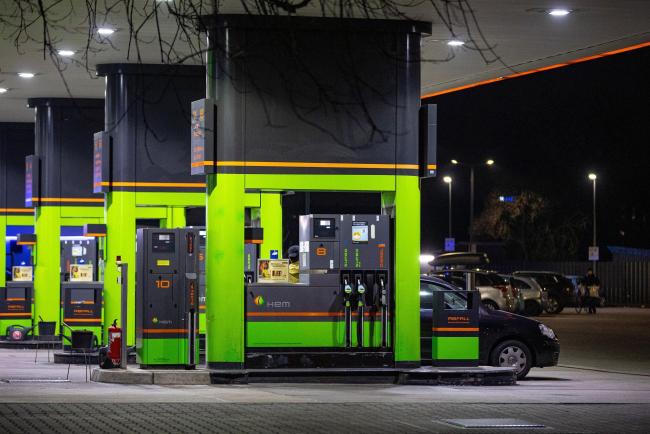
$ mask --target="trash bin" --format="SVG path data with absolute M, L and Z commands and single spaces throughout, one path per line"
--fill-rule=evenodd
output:
M 38 326 L 38 334 L 42 341 L 42 337 L 51 337 L 55 336 L 56 322 L 52 321 L 39 321 Z
M 71 330 L 71 348 L 74 350 L 92 350 L 94 346 L 93 344 L 94 334 L 92 331 L 84 330 Z

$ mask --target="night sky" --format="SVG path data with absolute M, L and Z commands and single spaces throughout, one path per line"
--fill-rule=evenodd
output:
M 438 155 L 439 177 L 422 181 L 422 251 L 429 252 L 441 249 L 447 232 L 447 186 L 441 178 L 449 173 L 454 179 L 453 190 L 454 234 L 457 240 L 466 240 L 469 217 L 469 173 L 467 169 L 450 166 L 450 159 L 481 162 L 492 157 L 497 163 L 492 168 L 478 168 L 476 174 L 476 213 L 478 217 L 488 193 L 515 194 L 522 190 L 532 190 L 550 199 L 561 213 L 579 210 L 588 218 L 580 251 L 585 256 L 574 258 L 585 260 L 591 237 L 591 215 L 592 185 L 586 175 L 591 171 L 598 173 L 598 244 L 650 248 L 650 49 L 646 48 L 558 69 L 436 97 L 426 101 L 438 104 Z M 286 246 L 297 242 L 297 215 L 307 212 L 378 212 L 380 204 L 378 195 L 312 194 L 309 208 L 305 204 L 304 194 L 284 197 Z
M 439 178 L 423 182 L 422 249 L 440 247 L 447 230 L 447 185 L 442 182 L 442 176 L 449 174 L 454 178 L 453 204 L 455 235 L 457 239 L 466 239 L 469 216 L 469 173 L 467 169 L 451 167 L 450 159 L 477 161 L 493 158 L 497 163 L 494 167 L 476 169 L 476 215 L 480 212 L 485 198 L 492 190 L 502 194 L 515 194 L 522 189 L 533 190 L 557 202 L 561 209 L 580 208 L 591 220 L 592 186 L 586 175 L 593 170 L 598 174 L 598 240 L 600 245 L 619 245 L 650 248 L 650 49 L 646 48 L 627 53 L 433 98 L 427 101 L 438 104 L 439 146 L 438 150 Z M 584 244 L 585 256 L 591 233 L 591 222 L 586 230 Z

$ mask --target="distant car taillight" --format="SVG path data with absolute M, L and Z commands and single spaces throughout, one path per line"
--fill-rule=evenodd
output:
M 519 289 L 513 286 L 511 286 L 513 296 L 516 298 L 517 297 L 519 293 Z

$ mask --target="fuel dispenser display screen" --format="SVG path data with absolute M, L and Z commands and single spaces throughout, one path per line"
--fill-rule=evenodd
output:
M 353 243 L 368 243 L 368 222 L 354 221 L 352 224 L 352 229 L 351 238 Z
M 318 219 L 314 219 L 313 224 L 313 238 L 330 238 L 332 239 L 336 237 L 336 233 L 335 218 L 320 218 Z
M 7 301 L 11 301 L 24 300 L 26 297 L 26 288 L 12 288 L 10 287 L 6 289 L 6 299 Z
M 151 251 L 159 253 L 167 253 L 174 252 L 175 248 L 175 234 L 171 233 L 155 233 L 152 238 Z

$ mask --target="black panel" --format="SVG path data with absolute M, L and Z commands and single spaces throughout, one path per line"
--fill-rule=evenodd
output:
M 36 108 L 35 154 L 40 158 L 41 168 L 41 198 L 87 198 L 102 199 L 103 195 L 93 194 L 93 134 L 103 129 L 104 121 L 104 100 L 93 99 L 38 98 L 28 100 L 29 106 Z M 49 201 L 40 203 L 46 205 L 59 205 L 59 202 Z M 83 203 L 101 206 L 101 202 Z M 70 204 L 79 205 L 79 203 L 71 202 Z M 67 204 L 63 200 L 61 204 Z
M 0 123 L 0 208 L 25 208 L 24 197 L 25 157 L 34 153 L 34 123 Z
M 190 128 L 191 102 L 205 96 L 205 71 L 202 66 L 134 65 L 98 65 L 98 74 L 107 76 L 106 107 L 106 130 L 112 138 L 112 182 L 145 183 L 196 183 L 201 181 L 190 175 Z M 134 186 L 112 186 L 113 190 L 132 190 L 159 191 L 168 187 Z M 197 187 L 197 191 L 203 191 L 203 187 Z M 189 191 L 186 187 L 180 191 Z
M 397 173 L 417 173 L 417 150 L 420 79 L 419 65 L 420 31 L 429 28 L 423 23 L 303 18 L 279 19 L 275 18 L 223 15 L 210 22 L 210 39 L 217 59 L 216 84 L 218 97 L 217 124 L 217 152 L 219 161 L 248 161 L 244 171 L 251 173 L 396 173 L 393 164 L 409 165 L 397 168 Z M 381 164 L 389 166 L 380 167 L 300 166 L 274 166 L 268 162 Z M 244 167 L 219 166 L 221 172 L 242 172 Z M 266 162 L 262 166 L 253 162 Z

